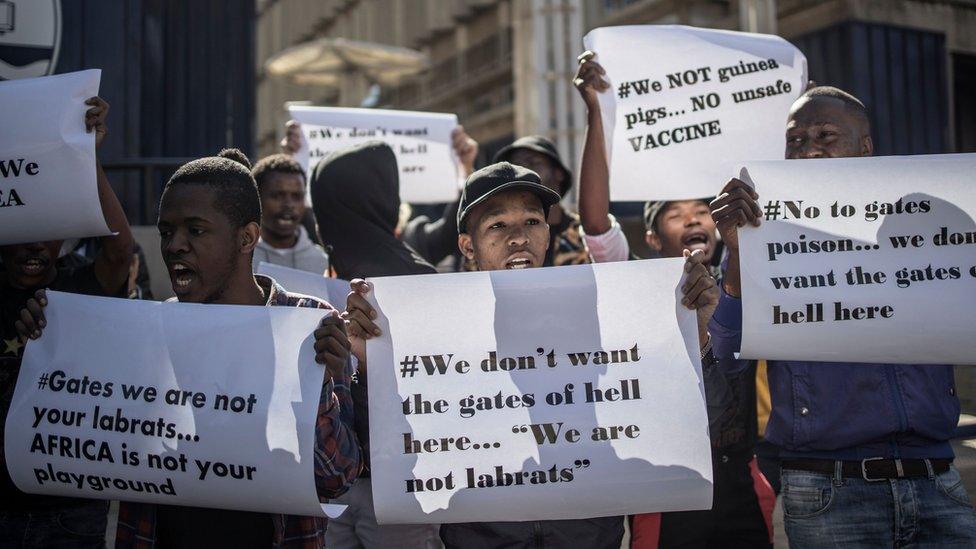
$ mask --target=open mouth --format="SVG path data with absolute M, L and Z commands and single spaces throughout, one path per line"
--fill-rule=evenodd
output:
M 685 248 L 692 250 L 699 249 L 706 250 L 709 246 L 708 234 L 703 231 L 695 231 L 685 235 L 682 240 L 682 243 Z
M 170 275 L 173 288 L 176 293 L 181 293 L 187 291 L 196 277 L 195 272 L 184 264 L 180 263 L 174 263 L 170 265 Z
M 288 226 L 294 226 L 298 222 L 298 218 L 294 214 L 281 214 L 275 217 L 276 221 L 279 225 Z
M 26 275 L 31 276 L 37 276 L 45 272 L 49 264 L 46 260 L 39 258 L 29 258 L 19 263 L 20 270 Z
M 511 260 L 506 263 L 505 267 L 510 270 L 530 268 L 532 262 L 527 258 L 516 258 Z

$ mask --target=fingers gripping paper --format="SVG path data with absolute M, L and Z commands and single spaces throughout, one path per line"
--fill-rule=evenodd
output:
M 782 159 L 784 147 L 783 127 L 791 104 L 803 92 L 807 79 L 806 59 L 799 50 L 781 37 L 670 25 L 598 27 L 584 37 L 584 47 L 597 53 L 597 61 L 604 67 L 610 88 L 599 97 L 610 167 L 611 200 L 620 201 L 693 199 L 712 196 L 736 165 L 745 160 Z
M 739 229 L 743 326 L 741 356 L 748 358 L 850 362 L 972 364 L 976 343 L 972 335 L 976 315 L 976 195 L 972 191 L 972 175 L 976 170 L 976 154 L 762 162 L 749 163 L 739 177 L 756 188 L 763 216 L 762 226 Z
M 98 94 L 100 69 L 67 74 L 20 80 L 0 81 L 0 113 L 4 126 L 0 136 L 0 245 L 65 239 L 72 237 L 103 236 L 111 233 L 105 222 L 99 200 L 96 178 L 94 133 L 86 133 L 85 120 L 86 100 Z
M 709 508 L 711 503 L 711 464 L 694 314 L 676 303 L 676 286 L 682 274 L 682 260 L 659 260 L 529 270 L 380 278 L 372 280 L 383 336 L 367 344 L 373 493 L 378 521 L 385 523 L 436 523 L 568 519 Z
M 455 200 L 458 195 L 458 174 L 450 136 L 457 124 L 457 115 L 450 114 L 374 109 L 333 108 L 329 107 L 290 107 L 289 112 L 294 119 L 301 123 L 304 140 L 303 147 L 307 147 L 307 153 L 302 152 L 301 157 L 307 156 L 307 169 L 310 176 L 319 161 L 328 157 L 331 153 L 362 142 L 377 140 L 387 143 L 395 153 L 399 170 L 400 196 L 403 201 L 413 203 L 443 203 Z
M 315 491 L 313 467 L 314 426 L 324 372 L 315 362 L 311 335 L 323 315 L 319 310 L 279 307 L 252 307 L 142 302 L 49 292 L 50 305 L 46 309 L 47 327 L 41 339 L 28 343 L 6 425 L 4 445 L 10 476 L 21 490 L 34 493 L 313 516 L 324 514 Z

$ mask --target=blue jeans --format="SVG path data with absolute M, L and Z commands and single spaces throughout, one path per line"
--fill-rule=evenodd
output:
M 42 547 L 47 548 L 79 549 L 104 548 L 109 502 L 100 500 L 89 500 L 88 502 L 68 507 L 57 507 L 39 512 L 0 512 L 0 548 L 5 549 Z
M 942 474 L 923 477 L 869 482 L 860 478 L 842 478 L 839 474 L 833 475 L 784 469 L 782 473 L 782 491 L 785 528 L 792 549 L 833 547 L 856 548 L 915 548 L 976 547 L 976 516 L 956 467 L 951 467 Z

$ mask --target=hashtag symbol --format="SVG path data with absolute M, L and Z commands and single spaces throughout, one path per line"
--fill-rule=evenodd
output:
M 630 82 L 624 82 L 619 85 L 618 90 L 618 98 L 624 98 L 628 97 L 630 93 L 630 89 L 631 85 Z
M 765 206 L 765 220 L 776 220 L 781 212 L 781 207 L 779 201 L 769 201 Z
M 409 357 L 405 357 L 403 361 L 400 362 L 401 370 L 400 368 L 401 377 L 413 377 L 418 371 L 418 359 L 416 355 Z
M 41 389 L 45 389 L 48 384 L 49 375 L 46 373 L 40 376 L 38 383 L 38 388 Z

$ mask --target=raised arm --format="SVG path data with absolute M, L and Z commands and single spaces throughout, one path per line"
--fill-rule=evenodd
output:
M 579 56 L 579 67 L 573 82 L 585 103 L 587 111 L 587 125 L 580 171 L 579 208 L 580 219 L 585 232 L 590 235 L 602 235 L 611 229 L 611 221 L 609 215 L 609 169 L 606 152 L 603 126 L 598 94 L 609 88 L 609 84 L 603 79 L 604 70 L 594 59 L 596 53 L 588 51 Z
M 105 292 L 110 295 L 118 294 L 127 282 L 130 264 L 133 260 L 134 248 L 134 240 L 125 213 L 106 176 L 99 160 L 96 164 L 98 192 L 100 204 L 108 226 L 115 234 L 100 238 L 100 250 L 94 261 L 95 276 Z M 85 101 L 90 107 L 86 113 L 86 128 L 88 132 L 95 131 L 96 151 L 99 149 L 107 133 L 106 120 L 110 105 L 98 96 Z
M 457 252 L 457 218 L 459 199 L 447 205 L 439 220 L 432 221 L 425 216 L 420 216 L 410 221 L 403 233 L 403 240 L 427 261 L 434 265 L 438 264 L 445 258 Z M 474 164 L 479 148 L 478 143 L 465 132 L 463 126 L 459 126 L 452 132 L 452 146 L 459 163 L 459 172 L 466 179 L 474 170 Z

